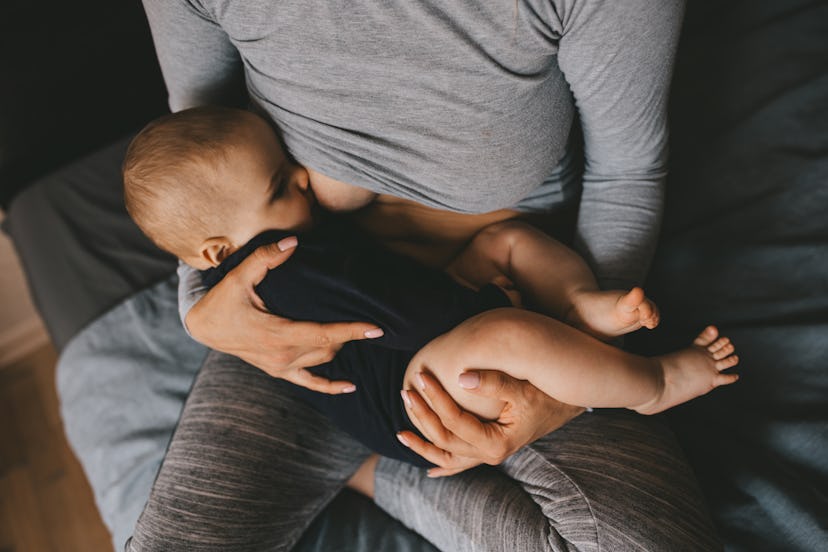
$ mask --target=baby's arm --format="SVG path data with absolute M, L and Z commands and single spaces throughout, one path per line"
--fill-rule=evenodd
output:
M 523 295 L 525 306 L 570 324 L 596 337 L 606 340 L 644 327 L 653 328 L 658 324 L 658 313 L 654 304 L 646 298 L 640 287 L 629 291 L 601 291 L 591 271 L 583 259 L 570 249 L 538 230 L 522 222 L 510 221 L 493 225 L 481 231 L 446 269 L 456 280 L 475 288 L 489 282 L 497 281 L 505 275 Z

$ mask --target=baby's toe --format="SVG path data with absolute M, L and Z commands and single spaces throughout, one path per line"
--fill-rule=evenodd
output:
M 718 374 L 714 380 L 714 386 L 716 387 L 724 385 L 728 385 L 736 382 L 740 377 L 736 374 Z
M 617 306 L 622 312 L 631 313 L 643 307 L 645 296 L 642 288 L 638 287 L 634 287 L 628 292 L 620 297 L 617 302 Z
M 705 347 L 709 345 L 714 342 L 718 336 L 718 329 L 713 325 L 707 327 L 698 335 L 694 341 L 694 344 L 701 347 Z
M 646 299 L 638 305 L 638 309 L 642 319 L 646 319 L 650 318 L 653 314 L 652 302 Z
M 722 371 L 732 367 L 738 364 L 740 358 L 736 355 L 732 355 L 715 362 L 715 367 L 718 371 Z
M 712 353 L 712 355 L 715 360 L 719 360 L 723 359 L 731 354 L 736 350 L 732 343 L 727 343 L 719 349 Z
M 708 346 L 707 345 L 707 349 L 710 353 L 714 353 L 718 351 L 730 343 L 730 339 L 726 337 L 723 337 L 718 339 Z
M 659 325 L 660 321 L 660 314 L 657 307 L 654 303 L 651 303 L 652 307 L 652 314 L 647 319 L 643 321 L 643 325 L 649 329 L 654 329 Z

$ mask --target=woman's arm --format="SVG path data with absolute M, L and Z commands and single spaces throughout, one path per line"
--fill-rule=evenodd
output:
M 180 0 L 144 0 L 143 4 L 151 30 L 159 62 L 168 92 L 169 109 L 173 112 L 196 106 L 212 104 L 237 105 L 246 102 L 243 67 L 239 54 L 227 35 L 213 19 L 212 15 L 195 7 L 197 3 Z
M 329 361 L 346 341 L 368 338 L 377 327 L 362 323 L 332 324 L 298 323 L 268 314 L 253 291 L 269 269 L 278 265 L 288 256 L 275 246 L 262 248 L 206 294 L 201 289 L 199 280 L 186 267 L 180 271 L 179 303 L 181 314 L 189 333 L 196 339 L 214 349 L 237 356 L 268 373 L 320 392 L 339 393 L 351 386 L 348 382 L 332 382 L 315 376 L 303 368 Z M 246 100 L 243 66 L 237 50 L 211 14 L 197 7 L 198 3 L 179 0 L 143 0 L 169 97 L 170 110 L 175 111 L 206 104 L 243 104 Z
M 684 8 L 683 0 L 652 2 L 645 0 L 552 0 L 556 20 L 552 22 L 559 39 L 558 62 L 573 92 L 583 131 L 586 161 L 583 192 L 576 231 L 575 246 L 591 266 L 603 288 L 624 289 L 643 281 L 656 246 L 663 205 L 667 155 L 667 101 L 674 57 Z M 479 385 L 467 390 L 508 403 L 499 420 L 485 423 L 463 411 L 435 379 L 424 376 L 426 387 L 410 394 L 412 405 L 407 409 L 430 443 L 410 434 L 403 435 L 414 451 L 441 467 L 432 470 L 432 475 L 450 475 L 482 463 L 497 464 L 528 443 L 566 423 L 583 410 L 551 399 L 529 384 L 499 372 L 477 370 Z
M 641 284 L 654 252 L 661 220 L 667 164 L 667 108 L 669 87 L 684 5 L 683 0 L 652 1 L 648 0 L 552 0 L 557 12 L 560 37 L 558 62 L 573 92 L 584 137 L 585 167 L 582 197 L 576 231 L 576 247 L 589 263 L 604 289 L 622 289 Z

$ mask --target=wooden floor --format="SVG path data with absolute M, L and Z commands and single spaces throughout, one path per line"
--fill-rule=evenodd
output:
M 59 413 L 54 381 L 55 352 L 48 345 L 10 366 L 0 367 L 0 552 L 95 552 L 113 550 L 110 537 L 97 512 L 88 483 L 77 460 L 66 442 Z

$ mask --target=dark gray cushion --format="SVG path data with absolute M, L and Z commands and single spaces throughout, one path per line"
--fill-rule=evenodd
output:
M 828 510 L 828 310 L 828 38 L 828 3 L 803 0 L 783 2 L 773 0 L 728 2 L 690 1 L 672 93 L 672 154 L 664 232 L 647 287 L 664 312 L 662 328 L 652 334 L 639 336 L 638 348 L 653 352 L 684 344 L 707 323 L 716 323 L 738 345 L 741 381 L 670 412 L 671 421 L 697 473 L 729 550 L 824 550 L 828 539 L 825 523 Z
M 18 195 L 12 203 L 3 224 L 4 229 L 10 234 L 21 259 L 37 307 L 56 346 L 60 349 L 84 326 L 125 298 L 175 271 L 176 262 L 174 258 L 156 248 L 131 221 L 123 205 L 120 166 L 131 135 L 36 182 Z

